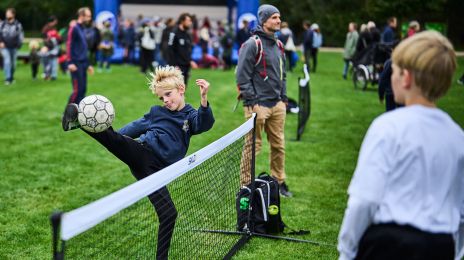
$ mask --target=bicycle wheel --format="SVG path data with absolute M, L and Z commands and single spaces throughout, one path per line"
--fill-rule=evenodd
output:
M 366 66 L 360 65 L 353 70 L 353 77 L 352 77 L 355 89 L 359 89 L 366 90 L 368 82 L 368 75 L 366 74 L 367 68 L 364 67 Z

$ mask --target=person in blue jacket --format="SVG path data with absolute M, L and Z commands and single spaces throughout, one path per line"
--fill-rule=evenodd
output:
M 163 102 L 162 106 L 156 105 L 151 107 L 150 111 L 142 117 L 126 125 L 118 131 L 114 131 L 112 127 L 100 133 L 85 132 L 100 143 L 119 159 L 128 165 L 132 173 L 138 181 L 158 171 L 183 158 L 187 152 L 191 136 L 207 131 L 212 128 L 215 120 L 207 99 L 207 94 L 209 87 L 209 82 L 203 79 L 197 79 L 196 84 L 200 87 L 201 104 L 198 110 L 194 109 L 191 105 L 185 103 L 185 89 L 184 78 L 180 69 L 172 66 L 156 67 L 150 83 L 150 90 Z M 167 188 L 163 187 L 148 196 L 155 209 L 159 219 L 159 224 L 157 254 L 157 259 L 167 259 L 171 240 L 177 215 L 177 211 Z M 78 107 L 74 102 L 67 106 L 64 114 L 62 125 L 65 132 L 79 127 L 78 118 Z
M 93 72 L 93 67 L 89 65 L 88 52 L 88 48 L 84 31 L 84 27 L 90 23 L 92 19 L 92 15 L 91 10 L 87 7 L 83 7 L 78 10 L 77 14 L 78 18 L 75 24 L 69 28 L 67 40 L 66 44 L 68 68 L 71 74 L 71 78 L 73 91 L 68 100 L 68 103 L 79 103 L 85 96 L 87 85 L 87 69 L 91 75 Z

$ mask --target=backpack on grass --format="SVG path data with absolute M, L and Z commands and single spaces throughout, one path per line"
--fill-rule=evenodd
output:
M 252 203 L 250 216 L 253 227 L 251 228 L 255 233 L 272 234 L 277 234 L 283 232 L 285 225 L 281 217 L 280 203 L 279 186 L 277 180 L 263 172 L 256 178 L 254 183 L 255 187 L 252 201 L 251 196 L 252 188 L 248 186 L 241 188 L 237 195 L 236 201 L 237 215 L 237 230 L 242 231 L 247 228 L 249 213 L 250 202 Z

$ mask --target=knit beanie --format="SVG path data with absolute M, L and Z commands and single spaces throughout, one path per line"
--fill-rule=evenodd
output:
M 259 25 L 263 25 L 273 14 L 278 13 L 280 14 L 279 10 L 275 7 L 271 5 L 265 4 L 264 4 L 260 6 L 258 10 L 258 19 Z

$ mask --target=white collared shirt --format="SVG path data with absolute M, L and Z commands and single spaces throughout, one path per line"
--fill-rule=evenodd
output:
M 460 225 L 461 209 L 464 205 L 464 132 L 446 113 L 436 108 L 429 108 L 418 105 L 414 105 L 394 110 L 384 114 L 377 118 L 371 125 L 364 139 L 360 152 L 356 169 L 348 190 L 350 197 L 354 201 L 351 208 L 349 203 L 339 236 L 339 251 L 351 258 L 356 253 L 359 240 L 370 223 L 374 224 L 392 222 L 402 225 L 408 224 L 426 232 L 456 234 Z M 364 221 L 353 221 L 354 216 L 361 217 Z M 359 206 L 363 202 L 370 205 L 366 211 L 366 206 Z M 352 212 L 357 210 L 366 212 Z

